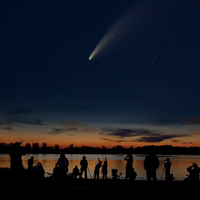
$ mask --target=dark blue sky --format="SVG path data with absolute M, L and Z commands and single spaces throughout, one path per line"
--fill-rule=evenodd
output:
M 200 54 L 200 11 L 200 5 L 198 0 L 150 1 L 134 1 L 126 0 L 120 1 L 108 0 L 84 1 L 80 0 L 68 1 L 60 0 L 32 1 L 18 0 L 20 1 L 4 0 L 0 4 L 0 47 L 1 51 L 0 58 L 0 134 L 1 142 L 21 140 L 25 143 L 34 141 L 51 143 L 55 142 L 66 146 L 71 143 L 79 145 L 84 144 L 89 145 L 110 146 L 119 144 L 125 146 L 133 146 L 153 144 L 190 145 L 199 145 L 198 140 L 200 132 L 200 96 L 199 92 Z M 105 33 L 125 16 L 127 12 L 137 12 L 126 22 L 130 24 L 130 31 L 122 33 L 119 40 L 104 49 L 101 56 L 90 61 L 88 59 L 93 50 Z M 92 138 L 89 142 L 87 133 Z

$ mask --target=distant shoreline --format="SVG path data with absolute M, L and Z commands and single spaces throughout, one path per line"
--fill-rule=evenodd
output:
M 31 145 L 20 146 L 20 150 L 25 154 L 60 154 L 61 152 L 67 154 L 148 154 L 153 151 L 155 154 L 166 155 L 200 155 L 200 147 L 175 147 L 170 145 L 154 146 L 146 146 L 134 148 L 132 146 L 129 148 L 125 148 L 119 145 L 116 146 L 112 148 L 107 148 L 103 146 L 102 148 L 96 147 L 85 146 L 79 147 L 75 147 L 72 145 L 63 149 L 59 149 L 59 145 L 55 145 L 55 147 L 51 147 L 43 144 L 41 148 L 38 143 L 33 143 L 31 147 Z M 12 149 L 13 143 L 8 144 L 2 143 L 0 143 L 0 154 L 3 154 L 8 153 L 8 155 L 11 149 Z

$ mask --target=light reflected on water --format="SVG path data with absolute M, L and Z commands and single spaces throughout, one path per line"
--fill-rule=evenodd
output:
M 158 155 L 160 163 L 160 165 L 157 171 L 157 180 L 163 180 L 164 178 L 163 174 L 164 160 L 169 157 L 172 163 L 171 168 L 171 172 L 174 176 L 176 180 L 184 180 L 184 179 L 188 173 L 186 169 L 194 163 L 197 163 L 200 167 L 200 156 L 186 155 L 168 155 L 164 156 L 162 155 Z M 124 161 L 125 155 L 120 154 L 116 155 L 108 154 L 110 155 L 104 155 L 100 154 L 96 155 L 92 154 L 86 155 L 88 162 L 88 166 L 89 170 L 88 174 L 88 178 L 93 178 L 94 171 L 95 165 L 98 161 L 98 157 L 103 162 L 106 156 L 108 163 L 108 178 L 111 178 L 111 169 L 118 169 L 118 173 L 122 172 L 121 178 L 125 178 L 125 171 L 126 161 Z M 45 172 L 52 173 L 59 156 L 59 154 L 28 154 L 22 157 L 24 169 L 28 167 L 28 159 L 33 155 L 34 157 L 34 166 L 39 162 L 41 162 L 44 168 Z M 137 180 L 146 180 L 146 172 L 144 169 L 143 163 L 146 155 L 133 155 L 134 160 L 133 165 L 134 168 L 137 173 Z M 80 170 L 80 161 L 84 155 L 76 154 L 65 154 L 69 161 L 69 173 L 71 173 L 76 164 Z M 10 158 L 8 154 L 0 154 L 0 167 L 10 167 Z M 100 173 L 100 179 L 102 176 Z

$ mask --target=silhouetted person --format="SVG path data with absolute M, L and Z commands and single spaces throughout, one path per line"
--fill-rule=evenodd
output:
M 193 163 L 193 165 L 187 168 L 187 170 L 190 174 L 190 179 L 192 182 L 196 182 L 200 179 L 199 178 L 200 169 L 196 163 Z
M 85 172 L 85 179 L 87 179 L 87 169 L 88 163 L 85 156 L 82 157 L 84 158 L 80 161 L 81 169 L 80 177 L 82 177 L 83 172 Z
M 97 179 L 95 178 L 99 179 L 99 167 L 97 163 L 95 165 L 94 175 L 94 179 Z
M 62 175 L 65 176 L 68 171 L 69 162 L 67 158 L 66 158 L 64 153 L 62 153 L 61 152 L 60 157 L 57 162 L 56 165 L 60 166 L 59 167 L 60 173 L 62 177 Z
M 167 178 L 168 177 L 170 173 L 171 163 L 169 158 L 168 158 L 164 161 L 164 165 L 166 180 Z
M 118 170 L 117 169 L 113 169 L 111 170 L 112 172 L 112 178 L 115 179 L 119 178 L 122 174 L 122 171 L 119 175 L 117 174 Z
M 80 176 L 80 174 L 77 164 L 73 170 L 72 175 L 76 180 L 77 176 Z
M 39 161 L 36 166 L 34 166 L 35 177 L 40 179 L 44 178 L 45 172 L 41 163 Z
M 23 170 L 24 169 L 22 163 L 22 155 L 26 155 L 25 154 L 22 150 L 20 146 L 21 145 L 21 141 L 20 143 L 16 142 L 16 143 L 12 145 L 9 153 L 10 157 L 10 168 L 15 171 L 19 171 L 18 172 Z
M 96 163 L 94 173 L 94 180 L 95 178 L 99 179 L 99 175 L 100 169 L 102 165 L 102 161 L 100 161 L 99 157 L 98 160 L 99 163 Z
M 53 170 L 53 174 L 54 182 L 53 183 L 54 187 L 58 187 L 60 182 L 60 170 L 57 164 L 55 164 L 55 166 Z
M 126 166 L 126 175 L 125 179 L 130 178 L 131 178 L 132 174 L 132 172 L 133 166 L 132 168 L 133 162 L 133 157 L 130 153 L 130 156 L 129 154 L 123 159 L 127 161 Z
M 34 171 L 33 166 L 34 162 L 34 158 L 32 155 L 30 159 L 28 159 L 28 173 L 31 175 L 33 175 Z
M 146 171 L 147 179 L 147 181 L 151 181 L 151 179 L 152 177 L 154 182 L 155 181 L 157 180 L 156 174 L 156 170 L 159 166 L 159 162 L 158 157 L 153 153 L 151 153 L 147 156 L 146 157 L 144 163 L 144 167 Z
M 60 170 L 57 164 L 55 164 L 55 166 L 53 170 L 53 175 L 55 178 L 60 176 Z
M 107 174 L 108 172 L 107 167 L 108 165 L 106 157 L 104 163 L 102 167 L 102 172 L 101 172 L 103 175 L 103 180 L 104 178 L 107 179 Z

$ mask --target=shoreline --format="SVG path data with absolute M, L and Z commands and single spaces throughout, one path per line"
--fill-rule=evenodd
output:
M 52 199 L 52 196 L 59 197 L 57 196 L 63 197 L 63 195 L 72 195 L 78 198 L 82 198 L 86 196 L 93 199 L 101 195 L 106 195 L 106 199 L 111 197 L 118 199 L 120 195 L 122 199 L 126 198 L 130 198 L 130 194 L 142 195 L 142 199 L 149 198 L 153 195 L 160 199 L 161 197 L 160 195 L 171 198 L 176 196 L 176 198 L 185 197 L 185 194 L 189 192 L 190 196 L 194 194 L 197 195 L 199 192 L 200 184 L 200 180 L 196 183 L 181 181 L 182 182 L 176 181 L 168 182 L 161 180 L 154 182 L 153 181 L 149 182 L 145 180 L 106 179 L 74 179 L 68 175 L 64 180 L 63 184 L 59 184 L 55 185 L 55 179 L 52 177 L 37 178 L 33 176 L 27 176 L 27 173 L 14 173 L 8 168 L 0 168 L 0 185 L 2 193 L 9 194 L 11 190 L 15 192 L 10 195 L 15 195 L 19 193 L 26 192 L 32 196 L 38 197 L 38 195 L 46 198 L 49 197 Z
M 113 179 L 114 178 L 101 179 L 103 178 L 96 179 L 88 177 L 87 179 L 83 178 L 79 178 L 75 179 L 70 175 L 72 174 L 67 174 L 65 180 L 68 186 L 73 187 L 78 185 L 82 185 L 94 187 L 96 185 L 95 184 L 104 186 L 104 184 L 115 184 L 119 185 L 122 184 L 121 186 L 130 184 L 131 185 L 159 185 L 161 184 L 166 185 L 177 185 L 175 186 L 182 185 L 199 185 L 200 188 L 200 180 L 195 183 L 189 182 L 190 181 L 178 180 L 174 180 L 170 181 L 162 180 L 157 179 L 157 181 L 147 181 L 146 178 L 142 180 L 138 179 L 132 180 L 123 178 L 119 178 Z M 54 177 L 50 175 L 49 176 L 45 176 L 42 178 L 38 178 L 34 175 L 30 176 L 28 170 L 24 168 L 21 172 L 13 171 L 9 168 L 0 168 L 0 179 L 3 181 L 9 182 L 13 180 L 21 182 L 25 181 L 29 182 L 40 181 L 52 184 Z

